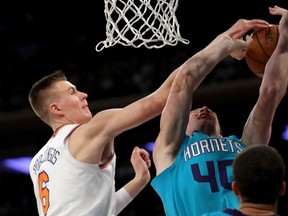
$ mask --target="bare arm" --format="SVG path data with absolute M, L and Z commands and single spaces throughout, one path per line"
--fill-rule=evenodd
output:
M 75 158 L 86 163 L 99 163 L 108 159 L 113 151 L 114 145 L 114 138 L 121 133 L 130 129 L 138 126 L 159 115 L 162 111 L 165 105 L 172 83 L 178 70 L 177 68 L 154 93 L 152 93 L 147 96 L 132 103 L 123 108 L 108 109 L 100 112 L 95 115 L 90 122 L 79 127 L 71 136 L 69 145 L 70 151 Z
M 145 187 L 149 182 L 151 178 L 150 171 L 149 173 L 149 169 L 151 166 L 151 162 L 149 154 L 145 149 L 140 149 L 139 147 L 135 147 L 133 150 L 130 161 L 131 161 L 133 167 L 135 172 L 135 178 L 130 181 L 122 188 L 118 191 L 116 193 L 116 215 L 120 213 Z
M 259 91 L 259 95 L 258 99 L 249 116 L 244 127 L 242 138 L 242 140 L 246 145 L 259 144 L 268 144 L 271 136 L 272 124 L 275 114 L 277 108 L 280 103 L 286 92 L 288 80 L 288 46 L 287 48 L 288 40 L 288 11 L 282 8 L 278 7 L 269 8 L 271 14 L 276 15 L 282 15 L 279 25 L 279 29 L 280 35 L 277 46 L 275 50 L 266 65 L 264 74 L 261 85 Z
M 220 61 L 233 52 L 246 49 L 252 40 L 249 36 L 246 41 L 240 39 L 232 40 L 233 36 L 238 33 L 238 28 L 237 31 L 229 33 L 231 35 L 222 34 L 217 40 L 210 44 L 204 49 L 196 54 L 184 63 L 176 77 L 172 86 L 168 100 L 161 117 L 160 126 L 160 132 L 157 138 L 153 152 L 153 159 L 156 167 L 157 175 L 173 163 L 184 137 L 192 104 L 192 94 L 204 79 Z

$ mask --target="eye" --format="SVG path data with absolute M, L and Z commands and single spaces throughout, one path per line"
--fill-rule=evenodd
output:
M 76 90 L 77 89 L 71 88 L 70 87 L 69 92 L 71 95 L 75 94 Z

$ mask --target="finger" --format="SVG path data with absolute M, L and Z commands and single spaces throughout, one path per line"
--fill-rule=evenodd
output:
M 228 34 L 231 38 L 236 39 L 242 38 L 243 34 L 241 30 L 242 29 L 238 29 L 234 30 L 228 33 Z

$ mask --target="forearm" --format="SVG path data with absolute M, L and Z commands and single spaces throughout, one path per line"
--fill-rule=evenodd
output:
M 130 195 L 125 188 L 126 187 L 123 187 L 117 191 L 116 194 L 116 215 L 117 215 L 130 203 L 133 199 Z
M 173 71 L 159 88 L 154 92 L 149 96 L 151 96 L 155 98 L 154 100 L 157 105 L 158 103 L 160 108 L 161 107 L 159 114 L 161 113 L 166 103 L 168 96 L 170 92 L 171 87 L 177 74 L 179 70 L 179 68 L 178 68 Z
M 278 92 L 278 105 L 286 93 L 288 81 L 288 49 L 285 50 L 286 45 L 288 42 L 288 40 L 286 40 L 286 44 L 281 45 L 280 43 L 278 47 L 277 47 L 267 63 L 265 70 L 261 87 L 260 91 L 262 91 L 265 85 L 267 88 L 276 88 Z M 279 39 L 278 43 L 282 42 Z
M 175 78 L 182 67 L 189 67 L 193 70 L 195 69 L 190 67 L 195 67 L 195 65 L 201 69 L 196 71 L 195 76 L 195 82 L 197 85 L 196 89 L 203 79 L 213 68 L 218 63 L 230 54 L 228 49 L 225 44 L 223 44 L 222 40 L 223 35 L 221 34 L 214 39 L 213 43 L 209 44 L 205 49 L 199 52 L 190 58 L 179 67 L 175 70 L 170 75 L 166 80 L 155 92 L 150 95 L 155 97 L 156 101 L 164 107 L 166 103 L 170 90 Z M 208 72 L 205 75 L 202 71 Z M 200 72 L 202 74 L 199 76 Z
M 124 187 L 128 193 L 129 193 L 132 198 L 135 198 L 145 187 L 148 183 L 149 183 L 150 179 L 147 175 L 147 177 L 143 176 L 142 178 L 136 177 L 127 183 Z
M 149 173 L 149 169 L 151 166 L 151 162 L 149 154 L 145 149 L 135 146 L 132 152 L 131 159 L 131 163 L 135 172 L 135 177 L 119 190 L 119 194 L 117 195 L 118 191 L 117 190 L 116 197 L 116 210 L 117 214 L 132 201 L 132 199 L 136 197 L 144 188 L 149 182 L 151 178 L 150 171 Z
M 116 192 L 116 215 L 117 215 L 134 199 L 145 187 L 149 182 L 149 181 L 138 180 L 134 178 L 134 179 L 129 182 L 123 187 Z
M 204 49 L 197 53 L 189 59 L 183 64 L 183 68 L 180 70 L 185 70 L 189 72 L 192 77 L 192 83 L 193 81 L 192 88 L 193 92 L 195 91 L 202 82 L 207 75 L 213 70 L 216 65 L 230 54 L 229 47 L 226 43 L 225 40 L 217 39 L 217 42 L 210 44 Z

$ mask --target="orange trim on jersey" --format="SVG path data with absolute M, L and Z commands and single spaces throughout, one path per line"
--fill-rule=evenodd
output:
M 100 169 L 103 169 L 110 165 L 114 156 L 114 152 L 111 156 L 106 162 L 99 165 Z
M 99 165 L 100 169 L 103 169 L 110 165 L 114 156 L 114 152 L 107 161 Z M 82 125 L 80 124 L 78 125 L 77 125 L 71 129 L 71 130 L 65 138 L 65 140 L 80 126 Z M 55 137 L 57 135 L 61 128 L 62 128 L 66 125 L 68 124 L 65 124 L 61 126 L 56 129 L 51 138 Z

